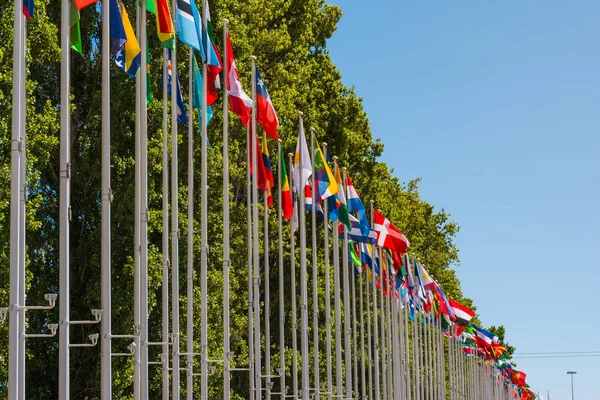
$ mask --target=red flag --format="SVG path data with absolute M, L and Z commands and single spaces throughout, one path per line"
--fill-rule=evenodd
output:
M 99 1 L 100 0 L 74 0 L 74 2 L 78 10 L 81 10 L 86 7 L 90 5 Z
M 409 243 L 405 236 L 382 214 L 378 210 L 374 210 L 374 229 L 377 234 L 378 245 L 387 248 L 394 250 L 401 254 L 406 253 Z
M 271 183 L 268 178 L 266 168 L 263 161 L 262 152 L 258 138 L 256 138 L 257 154 L 257 162 L 258 166 L 257 171 L 257 185 L 258 189 L 265 192 L 270 191 Z M 250 171 L 251 175 L 253 174 L 252 151 L 252 146 L 250 146 Z
M 230 109 L 239 116 L 244 126 L 246 126 L 250 118 L 252 106 L 252 99 L 243 91 L 235 63 L 230 36 L 228 32 L 226 48 L 227 54 L 226 84 L 229 91 L 230 101 Z
M 277 129 L 279 124 L 277 116 L 266 87 L 259 70 L 257 67 L 255 76 L 256 84 L 256 105 L 257 121 L 264 129 L 268 136 L 275 140 L 278 139 Z

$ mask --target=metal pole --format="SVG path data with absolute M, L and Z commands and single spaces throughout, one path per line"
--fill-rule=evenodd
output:
M 331 323 L 331 300 L 330 277 L 329 231 L 328 220 L 328 202 L 324 200 L 324 219 L 323 223 L 324 227 L 324 260 L 325 290 L 325 317 L 326 339 L 326 358 L 327 370 L 326 374 L 327 378 L 327 398 L 331 399 L 333 394 L 332 381 L 332 364 Z M 323 153 L 326 154 L 327 143 L 323 142 L 322 145 Z
M 374 285 L 372 289 L 373 318 L 373 338 L 374 364 L 375 386 L 375 395 L 374 399 L 380 400 L 380 382 L 379 378 L 380 374 L 379 365 L 379 341 L 378 343 L 379 336 L 377 320 L 378 309 L 377 304 L 376 291 L 376 285 Z M 370 200 L 371 208 L 371 224 L 373 228 L 374 221 L 374 200 Z M 377 258 L 377 246 L 373 246 L 373 250 L 372 259 L 375 261 Z M 381 264 L 380 267 L 379 265 L 381 275 Z M 374 274 L 372 279 L 375 280 Z M 373 275 L 374 273 L 374 267 L 373 269 Z
M 383 296 L 384 284 L 385 286 L 383 271 L 384 259 L 384 255 L 381 248 L 379 248 L 378 251 L 380 255 L 380 286 L 379 291 L 380 313 L 380 322 L 381 344 L 381 357 L 382 391 L 382 399 L 387 400 L 388 398 L 387 367 L 387 347 L 386 332 L 384 324 L 385 318 L 385 309 L 384 305 Z
M 141 96 L 140 91 L 141 85 L 140 81 L 142 78 L 140 69 L 135 78 L 136 82 L 135 101 L 135 154 L 134 217 L 134 281 L 133 285 L 134 289 L 134 326 L 138 333 L 141 326 L 141 230 L 141 134 Z M 141 356 L 142 350 L 140 344 L 140 335 L 135 334 L 134 341 L 137 350 L 133 353 L 134 362 L 133 393 L 134 400 L 141 400 Z M 136 6 L 136 31 L 139 36 L 140 33 L 141 11 L 140 11 L 139 2 Z
M 295 240 L 294 229 L 291 229 L 290 238 L 290 260 L 291 290 L 292 312 L 292 370 L 293 392 L 293 396 L 297 397 L 298 393 L 297 342 L 297 308 L 296 304 L 297 300 L 296 287 L 295 249 Z M 290 187 L 294 189 L 294 184 L 293 180 L 295 175 L 294 171 L 293 154 L 288 153 L 290 176 Z M 292 199 L 294 205 L 292 221 L 295 221 L 298 215 L 298 205 L 295 193 Z
M 167 92 L 168 68 L 168 63 L 167 59 L 169 50 L 165 48 L 163 51 L 163 128 L 162 133 L 163 137 L 162 150 L 162 258 L 162 333 L 161 335 L 163 344 L 162 349 L 162 400 L 169 400 L 170 396 L 169 389 L 169 299 L 169 289 L 168 285 L 169 281 L 169 214 L 169 177 L 168 164 L 169 160 L 168 149 L 168 96 Z
M 371 324 L 371 307 L 370 296 L 370 288 L 371 284 L 368 278 L 368 272 L 367 270 L 366 283 L 366 296 L 367 324 L 367 344 L 368 366 L 368 399 L 373 399 L 373 373 L 372 368 L 373 352 L 372 347 Z M 368 266 L 371 272 L 371 277 L 375 276 L 374 275 L 373 260 L 373 254 L 371 254 L 371 265 Z
M 300 180 L 299 184 L 300 192 L 299 220 L 300 230 L 300 281 L 301 303 L 301 341 L 302 375 L 302 400 L 307 400 L 309 396 L 309 390 L 308 339 L 307 282 L 306 247 L 306 226 L 304 185 L 308 179 L 304 177 L 304 173 L 302 155 L 302 145 L 301 143 L 299 154 L 299 174 Z M 303 125 L 302 112 L 299 112 L 300 135 L 304 138 L 304 130 Z
M 336 381 L 337 397 L 341 398 L 343 396 L 342 359 L 342 332 L 343 328 L 341 318 L 340 274 L 339 259 L 339 236 L 338 232 L 339 224 L 339 219 L 334 220 L 333 233 L 333 250 L 334 272 L 334 307 L 335 329 L 335 335 L 336 369 Z M 333 156 L 336 180 L 339 176 L 337 157 Z M 338 181 L 338 189 L 343 191 L 343 184 L 340 188 L 340 184 Z
M 364 271 L 362 268 L 359 277 L 360 313 L 360 335 L 361 357 L 361 395 L 363 398 L 367 396 L 366 386 L 365 351 L 364 340 L 365 336 L 364 323 L 364 301 L 363 296 L 364 288 L 363 279 Z
M 102 5 L 102 113 L 102 179 L 101 190 L 102 196 L 101 249 L 102 293 L 102 308 L 104 312 L 102 320 L 101 400 L 112 400 L 111 321 L 112 317 L 111 302 L 111 234 L 110 230 L 112 193 L 110 186 L 110 78 L 110 48 L 111 44 L 110 33 L 110 2 L 104 1 Z
M 70 232 L 69 216 L 70 202 L 70 64 L 70 0 L 61 0 L 61 83 L 60 144 L 60 198 L 59 221 L 59 267 L 60 271 L 59 328 L 59 400 L 70 400 L 70 367 L 69 346 L 70 292 L 69 275 L 70 253 L 69 248 Z
M 283 247 L 282 218 L 282 175 L 281 166 L 286 164 L 281 149 L 281 140 L 278 139 L 277 154 L 279 164 L 277 170 L 278 204 L 278 252 L 279 280 L 279 336 L 280 358 L 280 386 L 281 400 L 285 400 L 285 378 L 286 374 L 285 367 L 285 334 L 284 329 L 285 317 L 284 294 L 284 268 Z
M 229 295 L 230 297 L 229 269 L 230 265 L 230 231 L 229 227 L 230 207 L 229 180 L 228 128 L 229 124 L 229 101 L 227 85 L 223 84 L 223 160 L 224 164 L 223 177 L 223 262 L 223 288 L 224 292 L 223 305 L 224 345 L 224 371 L 223 375 L 224 383 L 223 396 L 224 400 L 229 400 L 230 396 L 230 361 L 231 357 L 230 348 L 230 316 L 229 312 L 230 302 Z M 228 51 L 223 51 L 224 74 L 223 82 L 227 82 Z M 226 47 L 229 20 L 223 18 L 223 42 Z
M 352 315 L 352 327 L 353 331 L 352 336 L 353 364 L 353 374 L 354 392 L 354 396 L 359 396 L 358 368 L 359 368 L 358 361 L 358 345 L 357 324 L 356 301 L 356 273 L 354 265 L 351 262 L 349 266 L 350 267 L 351 285 L 352 289 L 351 293 Z
M 387 339 L 387 350 L 386 354 L 387 358 L 387 369 L 388 391 L 388 397 L 393 400 L 393 378 L 392 369 L 393 365 L 392 356 L 391 324 L 390 301 L 390 295 L 389 276 L 391 272 L 391 265 L 388 264 L 388 270 L 385 284 L 387 288 L 387 294 L 385 297 L 385 312 Z M 386 255 L 382 255 L 382 257 Z
M 13 107 L 11 145 L 11 195 L 10 206 L 11 210 L 10 225 L 10 304 L 9 327 L 9 340 L 8 399 L 15 399 L 19 398 L 20 357 L 19 353 L 21 319 L 24 319 L 25 311 L 17 307 L 25 305 L 20 303 L 21 281 L 25 278 L 20 276 L 21 271 L 19 254 L 21 237 L 20 232 L 20 217 L 21 211 L 20 198 L 21 182 L 20 169 L 22 153 L 22 140 L 24 135 L 21 120 L 25 112 L 22 105 L 21 97 L 26 95 L 22 91 L 21 80 L 24 46 L 22 32 L 24 24 L 24 17 L 22 13 L 22 0 L 15 0 L 14 12 L 13 71 L 13 94 L 12 103 Z
M 348 242 L 347 229 L 344 229 L 343 241 L 342 262 L 343 291 L 344 301 L 343 307 L 344 309 L 344 330 L 345 334 L 344 347 L 345 365 L 346 371 L 346 397 L 351 398 L 352 396 L 352 376 L 351 353 L 351 343 L 350 343 L 352 331 L 350 321 L 350 287 L 348 255 Z M 346 176 L 346 169 L 345 166 L 342 170 L 342 180 L 344 193 L 347 193 Z
M 266 399 L 270 400 L 271 396 L 271 391 L 270 384 L 271 386 L 270 343 L 270 286 L 269 263 L 269 245 L 268 230 L 269 226 L 268 219 L 268 192 L 265 191 L 263 200 L 264 218 L 263 228 L 264 228 L 264 275 L 264 289 L 265 287 L 264 297 L 265 311 L 264 309 L 265 331 L 265 375 L 267 375 L 266 382 Z M 266 147 L 266 140 L 264 144 Z
M 189 72 L 189 81 L 188 120 L 188 179 L 187 232 L 187 301 L 186 342 L 186 351 L 187 355 L 186 359 L 186 396 L 187 400 L 193 400 L 193 368 L 194 364 L 193 360 L 194 342 L 193 337 L 194 311 L 194 140 L 193 95 L 194 85 L 193 60 L 194 54 L 190 47 L 188 64 Z
M 247 124 L 247 209 L 247 246 L 248 268 L 248 338 L 249 360 L 249 394 L 248 399 L 255 398 L 254 362 L 255 358 L 254 353 L 254 327 L 253 323 L 254 319 L 254 305 L 253 282 L 253 240 L 252 217 L 252 187 L 250 175 L 251 155 L 251 142 L 252 138 L 251 131 L 251 125 Z
M 313 300 L 313 375 L 313 385 L 315 389 L 315 398 L 318 400 L 320 397 L 319 360 L 319 342 L 318 319 L 318 277 L 317 254 L 316 221 L 316 192 L 317 188 L 315 184 L 315 127 L 310 127 L 311 137 L 311 155 L 312 173 L 313 177 L 312 182 L 312 201 L 311 214 L 312 260 Z
M 258 169 L 257 139 L 256 108 L 256 67 L 255 63 L 256 57 L 252 56 L 250 58 L 252 65 L 252 129 L 251 127 L 253 178 L 252 182 L 253 204 L 253 257 L 254 275 L 253 279 L 254 283 L 254 307 L 255 319 L 254 323 L 255 369 L 255 396 L 256 400 L 260 400 L 262 396 L 262 384 L 261 373 L 262 375 L 260 336 L 261 332 L 260 327 L 260 270 L 258 216 L 258 189 L 257 185 Z

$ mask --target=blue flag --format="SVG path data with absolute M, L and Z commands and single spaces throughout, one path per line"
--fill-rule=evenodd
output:
M 186 109 L 183 99 L 178 77 L 176 75 L 177 97 L 177 120 L 182 123 L 186 125 L 188 124 L 188 121 Z M 171 51 L 172 50 L 168 50 L 168 64 L 167 69 L 168 73 L 167 82 L 167 94 L 171 96 L 172 78 Z M 161 82 L 163 81 L 161 78 Z
M 198 10 L 194 0 L 176 0 L 176 28 L 179 39 L 185 44 L 197 51 L 201 52 L 203 59 L 206 59 L 204 47 L 201 45 L 200 26 L 201 22 Z

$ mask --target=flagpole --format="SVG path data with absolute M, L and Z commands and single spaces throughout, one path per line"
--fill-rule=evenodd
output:
M 26 306 L 26 262 L 25 258 L 26 242 L 26 211 L 25 209 L 27 184 L 26 175 L 27 143 L 26 126 L 26 88 L 25 84 L 26 74 L 26 49 L 27 45 L 26 36 L 27 24 L 23 23 L 21 32 L 24 51 L 22 52 L 21 69 L 20 75 L 21 109 L 20 120 L 22 136 L 22 150 L 20 166 L 20 212 L 19 219 L 20 229 L 19 252 L 20 278 L 19 302 L 22 306 Z M 20 321 L 19 360 L 19 400 L 25 400 L 26 380 L 26 352 L 25 341 L 27 310 L 24 309 Z
M 270 286 L 269 263 L 269 245 L 268 230 L 269 226 L 268 215 L 269 212 L 268 201 L 269 192 L 265 192 L 263 197 L 264 223 L 263 221 L 264 235 L 263 243 L 264 249 L 264 291 L 264 299 L 265 343 L 265 353 L 266 399 L 270 400 L 271 396 L 271 387 L 270 342 Z
M 341 302 L 340 289 L 341 285 L 340 280 L 339 251 L 339 235 L 338 231 L 339 223 L 339 218 L 334 221 L 333 234 L 333 250 L 334 272 L 334 303 L 335 335 L 336 367 L 336 386 L 337 392 L 336 397 L 341 398 L 343 397 L 342 364 L 342 332 L 343 328 L 341 320 L 341 309 L 340 300 Z M 334 163 L 335 175 L 338 176 L 338 170 L 337 157 L 333 156 Z
M 381 364 L 382 372 L 381 370 L 382 378 L 382 396 L 383 400 L 387 400 L 388 399 L 387 358 L 387 345 L 385 325 L 385 310 L 383 297 L 383 293 L 385 282 L 383 271 L 383 265 L 385 264 L 384 255 L 381 247 L 377 249 L 380 255 L 380 286 L 379 291 L 380 313 L 380 322 L 381 344 Z
M 380 399 L 380 382 L 379 378 L 380 374 L 379 365 L 379 341 L 378 343 L 379 336 L 377 320 L 377 315 L 378 311 L 376 295 L 376 285 L 374 285 L 372 289 L 373 318 L 373 338 L 374 364 L 375 386 L 375 399 Z M 374 200 L 370 200 L 371 208 L 371 228 L 374 228 Z M 377 246 L 373 245 L 373 263 L 377 258 Z M 379 265 L 379 274 L 381 277 L 381 265 Z M 373 280 L 375 280 L 374 273 L 374 268 L 372 272 Z
M 371 324 L 371 314 L 370 289 L 370 285 L 368 271 L 367 270 L 366 281 L 366 299 L 367 321 L 367 345 L 368 367 L 368 399 L 373 399 L 373 373 L 372 368 L 373 352 L 372 347 Z M 371 282 L 374 276 L 373 259 L 373 254 L 371 254 L 371 265 L 368 266 L 371 272 Z
M 20 216 L 21 212 L 20 199 L 21 180 L 20 171 L 22 152 L 22 141 L 23 135 L 21 121 L 23 110 L 21 98 L 24 94 L 21 88 L 21 80 L 24 45 L 24 39 L 21 34 L 24 23 L 24 17 L 22 13 L 23 4 L 22 0 L 15 0 L 14 16 L 13 63 L 12 131 L 11 156 L 11 195 L 10 206 L 11 210 L 10 225 L 10 302 L 9 325 L 9 357 L 8 380 L 8 398 L 17 400 L 20 390 L 19 384 L 20 378 L 20 337 L 21 319 L 25 319 L 25 310 L 18 308 L 24 306 L 21 302 L 21 281 L 25 279 L 21 275 L 19 252 L 21 236 Z
M 148 399 L 148 386 L 149 382 L 148 369 L 148 349 L 149 329 L 148 306 L 148 176 L 147 115 L 147 79 L 148 67 L 147 63 L 148 57 L 147 53 L 146 10 L 147 0 L 141 1 L 141 25 L 140 30 L 141 64 L 139 73 L 140 79 L 141 134 L 141 217 L 140 221 L 141 247 L 140 257 L 141 265 L 141 324 L 141 381 L 141 399 Z
M 324 219 L 323 223 L 324 227 L 324 260 L 325 290 L 325 317 L 326 339 L 327 383 L 327 398 L 332 399 L 333 390 L 332 385 L 332 361 L 331 332 L 331 303 L 330 274 L 329 233 L 328 218 L 328 202 L 324 200 Z M 323 154 L 327 155 L 327 143 L 323 142 L 322 145 Z
M 410 368 L 410 354 L 409 331 L 409 314 L 408 316 L 410 306 L 407 301 L 405 308 L 404 317 L 405 327 L 404 331 L 405 343 L 405 369 L 406 391 L 406 399 L 411 400 L 412 393 L 411 389 Z
M 285 367 L 285 333 L 284 329 L 285 317 L 284 294 L 284 263 L 283 252 L 282 211 L 282 175 L 281 166 L 285 164 L 285 159 L 281 159 L 282 154 L 281 147 L 281 139 L 278 139 L 277 154 L 279 164 L 277 170 L 278 204 L 278 256 L 279 278 L 279 333 L 280 363 L 279 371 L 280 379 L 280 392 L 281 400 L 285 400 L 285 378 L 286 374 Z
M 224 400 L 229 400 L 231 391 L 230 366 L 231 355 L 230 348 L 230 283 L 229 279 L 230 257 L 230 231 L 229 226 L 230 214 L 229 171 L 228 137 L 229 117 L 229 95 L 227 85 L 227 78 L 228 52 L 224 50 L 223 59 L 224 66 L 223 105 L 223 160 L 224 164 L 223 181 L 223 284 L 224 295 L 223 302 L 224 346 L 224 380 L 223 395 Z M 226 19 L 222 19 L 223 29 L 223 42 L 226 47 L 227 41 L 228 25 L 229 21 Z
M 169 271 L 169 177 L 168 132 L 168 96 L 167 92 L 168 78 L 168 68 L 167 53 L 169 50 L 165 48 L 163 51 L 163 122 L 162 169 L 162 284 L 162 355 L 162 400 L 169 400 L 170 396 L 169 389 L 169 299 L 168 275 Z
M 353 362 L 353 374 L 354 392 L 354 396 L 359 396 L 358 367 L 358 342 L 357 329 L 356 296 L 356 274 L 355 267 L 353 264 L 349 272 L 351 279 L 351 289 L 352 317 L 352 327 L 353 331 L 352 338 Z
M 361 271 L 359 277 L 359 287 L 360 309 L 360 334 L 361 356 L 361 395 L 363 398 L 367 396 L 366 385 L 365 349 L 364 340 L 365 336 L 364 323 L 364 301 L 363 294 L 364 290 L 363 277 L 365 271 L 362 267 L 362 258 L 361 260 Z
M 255 394 L 254 366 L 255 360 L 254 351 L 254 305 L 253 282 L 253 245 L 252 212 L 252 198 L 251 167 L 251 154 L 252 144 L 251 125 L 247 124 L 247 211 L 247 239 L 248 285 L 248 338 L 249 360 L 249 399 L 254 398 Z
M 187 300 L 186 343 L 186 376 L 186 396 L 187 400 L 193 400 L 193 379 L 194 375 L 193 368 L 194 364 L 193 360 L 194 344 L 193 336 L 194 314 L 193 312 L 194 308 L 194 150 L 193 95 L 194 85 L 193 62 L 193 49 L 189 47 L 188 69 L 189 79 L 188 120 L 188 174 L 187 235 L 187 292 L 186 296 Z
M 298 205 L 295 193 L 292 194 L 293 207 L 292 226 L 290 234 L 290 260 L 291 290 L 292 312 L 292 367 L 293 395 L 296 399 L 298 395 L 298 387 L 297 338 L 297 308 L 296 304 L 297 300 L 296 287 L 295 249 L 295 230 L 293 226 L 298 214 Z M 293 191 L 294 185 L 294 155 L 291 153 L 288 154 L 290 174 L 290 187 Z
M 307 400 L 309 396 L 309 371 L 308 358 L 309 354 L 308 347 L 308 320 L 307 287 L 306 242 L 306 230 L 305 199 L 304 186 L 305 182 L 302 155 L 302 149 L 300 146 L 299 157 L 299 173 L 300 181 L 298 186 L 300 187 L 300 205 L 299 214 L 300 236 L 300 281 L 301 303 L 301 341 L 302 385 L 302 400 Z M 299 118 L 300 130 L 304 135 L 302 112 L 298 112 Z
M 102 178 L 101 191 L 102 195 L 101 222 L 101 259 L 102 281 L 102 308 L 104 312 L 102 322 L 101 389 L 101 400 L 112 400 L 112 370 L 111 321 L 112 317 L 111 298 L 111 208 L 112 193 L 110 186 L 110 95 L 110 11 L 109 1 L 103 1 L 102 6 L 102 105 Z
M 391 289 L 389 285 L 389 281 L 391 272 L 391 264 L 388 264 L 387 276 L 386 277 L 385 284 L 387 288 L 387 294 L 388 295 L 384 296 L 385 302 L 385 312 L 387 339 L 387 369 L 388 391 L 388 398 L 393 399 L 394 386 L 393 385 L 393 366 L 392 353 L 391 326 L 390 297 Z
M 140 337 L 137 333 L 142 329 L 141 316 L 141 212 L 141 108 L 141 101 L 140 88 L 141 72 L 138 68 L 135 78 L 135 142 L 134 147 L 135 155 L 134 214 L 134 281 L 133 285 L 134 305 L 134 331 L 135 333 L 134 342 L 136 350 L 133 355 L 134 361 L 133 392 L 133 400 L 141 400 L 141 348 Z M 141 15 L 140 4 L 136 3 L 136 34 L 140 36 Z
M 315 140 L 315 127 L 310 127 L 311 137 L 311 153 L 312 175 L 312 188 L 311 192 L 312 200 L 311 214 L 312 258 L 313 301 L 313 372 L 314 376 L 313 380 L 313 384 L 315 392 L 315 398 L 318 400 L 320 397 L 319 360 L 319 343 L 318 320 L 318 277 L 317 254 L 316 221 L 316 199 L 315 172 L 315 148 L 314 144 Z
M 351 353 L 351 343 L 350 343 L 352 331 L 350 325 L 350 287 L 348 257 L 348 242 L 347 229 L 344 229 L 343 241 L 342 264 L 343 290 L 344 302 L 343 306 L 344 310 L 344 326 L 345 338 L 344 345 L 346 376 L 346 398 L 352 398 L 352 376 Z M 346 169 L 345 166 L 342 170 L 342 180 L 344 193 L 347 193 L 346 174 Z
M 258 177 L 257 131 L 256 118 L 256 71 L 255 56 L 251 56 L 250 59 L 252 63 L 252 126 L 251 130 L 252 142 L 252 161 L 253 169 L 252 173 L 253 177 L 252 183 L 253 203 L 253 255 L 254 275 L 253 279 L 254 283 L 254 308 L 255 316 L 254 327 L 255 363 L 255 396 L 256 400 L 262 399 L 262 384 L 261 373 L 262 375 L 260 336 L 261 331 L 260 326 L 260 269 L 258 217 L 258 185 L 257 181 Z
M 69 205 L 71 200 L 70 193 L 70 114 L 70 0 L 61 0 L 61 72 L 60 143 L 60 170 L 59 249 L 60 290 L 59 307 L 59 395 L 59 400 L 70 400 L 70 383 L 69 324 L 65 322 L 70 320 L 70 272 L 69 268 L 70 262 L 70 242 Z

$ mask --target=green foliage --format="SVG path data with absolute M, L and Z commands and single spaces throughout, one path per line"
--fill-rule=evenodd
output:
M 223 49 L 221 18 L 228 18 L 238 70 L 244 87 L 251 92 L 249 55 L 255 55 L 280 119 L 283 153 L 294 150 L 298 130 L 297 111 L 304 111 L 305 127 L 315 127 L 318 137 L 347 169 L 367 207 L 370 199 L 409 237 L 411 249 L 451 297 L 462 299 L 460 284 L 452 267 L 459 264 L 458 250 L 452 240 L 460 229 L 444 209 L 437 210 L 419 197 L 418 179 L 403 184 L 380 158 L 384 144 L 374 139 L 360 98 L 341 82 L 341 74 L 331 60 L 326 45 L 342 15 L 341 9 L 322 0 L 226 0 L 210 2 L 218 48 Z M 41 303 L 44 293 L 58 292 L 58 231 L 60 60 L 59 35 L 60 1 L 36 0 L 36 15 L 28 22 L 27 91 L 28 187 L 30 192 L 27 207 L 27 291 L 29 303 Z M 84 56 L 71 52 L 72 143 L 71 310 L 72 319 L 88 319 L 90 309 L 100 306 L 100 136 L 101 123 L 100 16 L 93 5 L 80 12 Z M 111 88 L 112 189 L 115 195 L 112 205 L 112 271 L 113 333 L 131 333 L 133 321 L 133 257 L 135 82 L 113 66 Z M 230 114 L 231 213 L 231 341 L 235 367 L 247 366 L 247 352 L 246 153 L 246 132 L 235 115 Z M 148 109 L 149 158 L 149 241 L 150 340 L 160 341 L 162 194 L 162 101 L 161 90 L 162 50 L 158 45 L 153 17 L 149 19 L 152 86 L 154 97 Z M 208 174 L 209 306 L 209 358 L 222 358 L 222 163 L 222 109 L 220 100 L 214 105 L 215 116 L 209 127 Z M 13 6 L 7 2 L 0 5 L 0 72 L 0 243 L 9 243 L 10 134 L 11 124 Z M 58 361 L 56 340 L 28 341 L 27 398 L 42 399 L 57 397 L 57 374 L 52 374 Z M 99 348 L 71 350 L 71 394 L 76 400 L 99 397 Z M 185 289 L 187 261 L 187 223 L 187 129 L 180 124 L 179 200 L 180 204 L 180 287 Z M 277 212 L 270 211 L 270 276 L 273 369 L 278 366 L 278 301 Z M 113 361 L 114 398 L 128 398 L 132 392 L 132 360 L 121 357 Z M 288 223 L 283 228 L 284 248 L 286 326 L 291 326 L 290 303 L 289 245 L 290 231 Z M 8 304 L 9 246 L 0 246 L 0 305 Z M 0 397 L 6 397 L 7 325 L 0 325 Z M 319 335 L 324 343 L 325 331 L 324 296 L 324 264 L 321 245 L 319 252 Z M 29 314 L 28 331 L 44 331 L 46 323 L 58 321 L 58 311 Z M 200 143 L 195 116 L 195 204 L 200 205 Z M 185 94 L 188 75 L 188 48 L 178 45 L 178 69 Z M 232 386 L 239 399 L 247 396 L 248 374 L 233 373 Z M 71 329 L 71 342 L 85 342 L 88 334 L 98 332 L 98 326 L 78 326 Z M 194 270 L 200 270 L 199 212 L 195 212 Z M 220 370 L 209 379 L 211 397 L 219 397 L 222 381 Z M 160 369 L 154 366 L 150 368 L 152 396 L 160 392 Z M 286 372 L 291 373 L 291 339 L 286 332 Z M 196 277 L 194 316 L 200 316 L 199 282 Z M 181 291 L 181 326 L 185 328 L 185 290 Z M 199 351 L 200 325 L 194 322 L 195 351 Z M 125 1 L 131 19 L 135 19 L 134 0 Z M 114 352 L 125 351 L 126 342 L 114 341 Z M 320 348 L 321 369 L 326 365 L 324 344 Z M 150 360 L 158 360 L 158 349 L 151 349 Z M 270 143 L 274 166 L 278 154 Z M 319 227 L 319 244 L 324 231 Z

